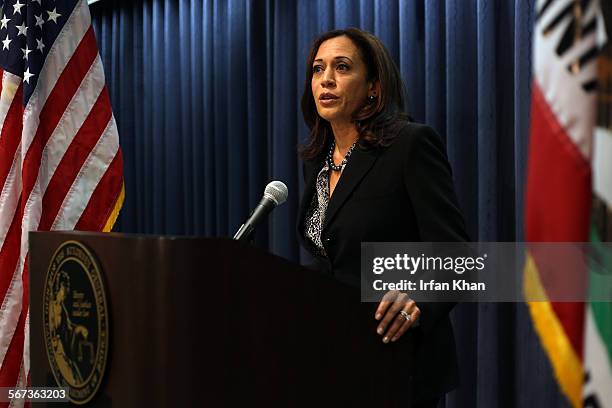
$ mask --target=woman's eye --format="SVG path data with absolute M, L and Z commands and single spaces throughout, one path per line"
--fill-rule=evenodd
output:
M 337 69 L 344 71 L 348 70 L 349 68 L 348 64 L 340 63 L 337 65 Z
M 313 67 L 312 70 L 313 73 L 318 73 L 322 71 L 323 70 L 322 66 L 318 65 L 317 65 Z

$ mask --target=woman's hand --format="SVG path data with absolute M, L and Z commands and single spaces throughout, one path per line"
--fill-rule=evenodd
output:
M 378 307 L 375 316 L 376 320 L 382 320 L 377 328 L 377 332 L 380 336 L 384 334 L 383 343 L 394 342 L 400 338 L 417 320 L 420 314 L 420 310 L 414 301 L 409 298 L 407 294 L 397 291 L 390 291 L 385 294 Z

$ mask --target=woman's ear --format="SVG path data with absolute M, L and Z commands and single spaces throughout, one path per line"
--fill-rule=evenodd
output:
M 368 95 L 375 96 L 373 97 L 378 97 L 380 94 L 380 82 L 379 80 L 375 80 L 369 83 Z

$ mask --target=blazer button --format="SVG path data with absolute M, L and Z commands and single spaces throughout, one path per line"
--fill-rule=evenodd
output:
M 327 239 L 326 237 L 324 241 L 327 243 L 330 243 L 331 242 L 331 238 L 327 237 Z

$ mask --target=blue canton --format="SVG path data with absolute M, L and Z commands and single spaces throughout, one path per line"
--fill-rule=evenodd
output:
M 49 51 L 79 0 L 0 0 L 0 67 L 4 70 L 23 78 L 24 90 L 24 105 L 26 105 L 38 82 L 38 78 Z

